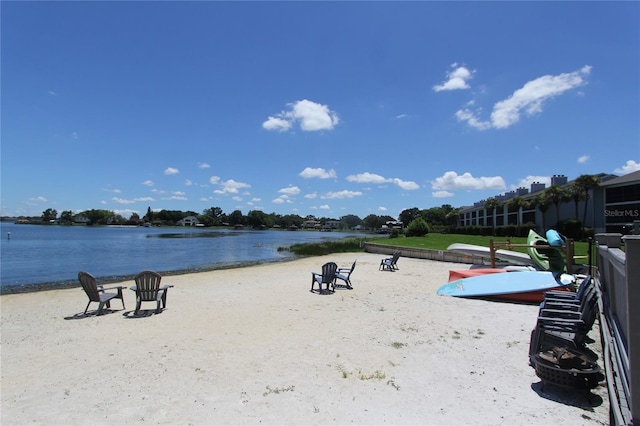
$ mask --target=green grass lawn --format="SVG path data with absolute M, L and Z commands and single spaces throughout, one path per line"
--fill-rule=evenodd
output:
M 478 245 L 488 247 L 490 246 L 490 240 L 493 239 L 494 243 L 502 242 L 506 242 L 507 238 L 503 237 L 492 237 L 472 235 L 431 233 L 423 237 L 404 237 L 390 238 L 386 237 L 370 238 L 365 239 L 367 242 L 376 243 L 406 247 L 431 249 L 440 250 L 446 250 L 449 245 L 456 243 L 460 243 Z M 574 242 L 574 256 L 588 256 L 588 242 Z M 515 237 L 508 239 L 512 244 L 527 244 L 527 239 L 523 237 Z M 526 253 L 526 248 L 514 248 L 510 250 Z M 576 263 L 587 263 L 586 257 L 577 259 Z M 497 247 L 502 249 L 503 247 Z
M 458 243 L 470 244 L 489 247 L 491 238 L 496 243 L 508 241 L 503 237 L 491 237 L 472 235 L 431 233 L 423 237 L 404 237 L 390 238 L 386 236 L 376 236 L 368 235 L 362 238 L 348 238 L 343 240 L 314 243 L 297 244 L 282 250 L 289 250 L 299 255 L 312 256 L 343 252 L 362 252 L 361 241 L 403 247 L 420 248 L 438 250 L 446 250 L 451 244 Z M 587 264 L 588 242 L 575 242 L 574 247 L 576 259 L 575 264 Z M 527 244 L 527 239 L 523 237 L 508 239 L 513 244 Z M 511 250 L 526 253 L 526 248 L 512 248 Z M 497 248 L 504 248 L 503 245 Z

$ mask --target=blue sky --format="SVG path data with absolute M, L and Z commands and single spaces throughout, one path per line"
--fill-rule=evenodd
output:
M 610 173 L 621 175 L 640 169 L 640 2 L 13 2 L 1 2 L 1 162 L 1 215 L 40 215 L 44 209 L 68 210 L 107 209 L 128 216 L 158 209 L 201 211 L 218 206 L 228 213 L 236 209 L 337 218 L 348 214 L 397 216 L 404 208 L 427 208 L 448 204 L 458 208 L 561 173 L 571 180 L 583 174 Z

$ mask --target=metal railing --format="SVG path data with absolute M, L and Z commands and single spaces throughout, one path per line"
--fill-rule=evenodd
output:
M 596 234 L 597 254 L 596 260 L 597 270 L 595 276 L 599 286 L 601 296 L 599 301 L 601 334 L 603 351 L 603 362 L 606 374 L 611 410 L 611 425 L 640 425 L 640 367 L 640 338 L 640 236 L 623 236 L 619 234 Z M 634 377 L 631 371 L 635 366 L 639 371 Z

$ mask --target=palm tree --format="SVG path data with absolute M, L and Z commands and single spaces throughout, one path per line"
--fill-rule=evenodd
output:
M 545 190 L 545 197 L 549 199 L 549 201 L 555 205 L 556 215 L 556 225 L 559 221 L 559 204 L 566 199 L 565 191 L 561 186 L 553 185 Z
M 598 176 L 594 175 L 581 175 L 573 182 L 582 190 L 585 203 L 583 215 L 582 228 L 582 238 L 584 238 L 584 229 L 586 225 L 586 221 L 588 201 L 590 197 L 589 192 L 600 186 L 600 180 Z
M 579 222 L 579 203 L 584 200 L 584 192 L 580 186 L 574 181 L 567 189 L 569 200 L 573 200 L 575 209 L 575 219 Z
M 546 190 L 536 195 L 534 200 L 535 204 L 542 214 L 542 227 L 544 231 L 546 229 L 545 220 L 545 213 L 552 202 L 547 195 Z
M 519 212 L 521 207 L 524 207 L 526 203 L 524 199 L 520 196 L 516 196 L 512 198 L 507 202 L 507 205 L 510 211 L 515 212 L 517 213 L 515 226 L 516 225 L 520 225 Z
M 495 234 L 495 210 L 499 205 L 500 207 L 500 202 L 495 198 L 492 197 L 487 199 L 484 204 L 484 208 L 488 211 L 486 212 L 491 212 L 492 224 L 492 234 Z

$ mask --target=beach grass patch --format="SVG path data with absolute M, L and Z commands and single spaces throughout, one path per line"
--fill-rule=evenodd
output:
M 363 252 L 364 250 L 361 243 L 361 239 L 353 238 L 346 238 L 346 239 L 335 241 L 326 241 L 310 243 L 295 244 L 290 246 L 288 250 L 298 255 L 307 256 L 316 256 L 336 253 L 359 252 Z M 278 249 L 280 252 L 281 248 Z
M 399 342 L 394 342 L 390 345 L 396 349 L 400 349 L 406 346 L 407 346 L 407 344 Z
M 366 374 L 360 373 L 360 380 L 370 380 L 374 379 L 378 380 L 382 380 L 386 378 L 386 374 L 380 370 L 376 370 L 376 371 L 370 374 Z
M 278 394 L 286 392 L 293 392 L 295 387 L 293 385 L 283 388 L 271 388 L 268 384 L 266 387 L 267 391 L 263 393 L 263 396 L 266 396 L 270 394 Z

